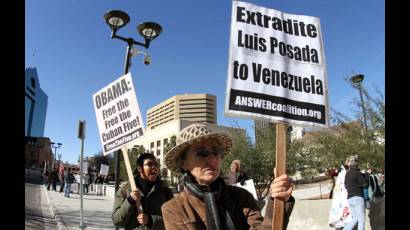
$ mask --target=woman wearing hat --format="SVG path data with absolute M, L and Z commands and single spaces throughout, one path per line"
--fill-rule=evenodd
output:
M 154 155 L 149 153 L 144 153 L 139 156 L 137 160 L 137 167 L 134 172 L 135 176 L 134 178 L 138 191 L 132 191 L 129 182 L 122 183 L 116 193 L 112 217 L 114 225 L 128 229 L 165 229 L 162 218 L 161 209 L 161 205 L 167 201 L 173 198 L 173 194 L 164 181 L 159 179 L 159 166 Z M 140 202 L 142 210 L 136 205 Z
M 365 203 L 363 191 L 363 188 L 368 187 L 368 183 L 362 175 L 358 166 L 358 157 L 355 155 L 349 157 L 347 162 L 349 167 L 349 169 L 346 173 L 345 177 L 345 181 L 344 181 L 347 192 L 347 197 L 348 201 L 349 209 L 352 218 L 350 222 L 343 228 L 346 230 L 353 229 L 357 223 L 357 230 L 364 230 L 365 228 L 366 213 L 365 208 Z
M 285 175 L 275 178 L 270 190 L 270 198 L 267 206 L 265 218 L 262 217 L 260 210 L 257 206 L 252 194 L 243 188 L 226 185 L 223 179 L 220 175 L 220 169 L 223 156 L 231 151 L 232 143 L 231 138 L 225 134 L 214 132 L 204 124 L 192 124 L 181 131 L 177 139 L 177 145 L 166 154 L 165 161 L 166 166 L 171 170 L 175 172 L 181 172 L 183 176 L 184 189 L 180 195 L 165 203 L 162 207 L 163 218 L 166 229 L 172 230 L 175 229 L 251 229 L 272 229 L 272 220 L 273 198 L 281 199 L 285 201 L 285 212 L 284 227 L 286 228 L 294 203 L 294 199 L 291 195 L 293 188 L 289 178 Z
M 231 171 L 228 174 L 228 184 L 231 185 L 240 182 L 241 185 L 244 185 L 244 182 L 249 179 L 248 178 L 247 174 L 241 169 L 241 164 L 240 160 L 236 159 L 232 161 L 230 168 Z

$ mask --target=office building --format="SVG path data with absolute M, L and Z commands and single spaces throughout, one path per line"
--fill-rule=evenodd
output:
M 39 79 L 36 68 L 26 68 L 25 71 L 25 136 L 38 137 L 43 137 L 46 118 L 47 106 L 48 97 L 45 93 L 40 87 Z
M 208 123 L 217 124 L 216 97 L 212 95 L 208 94 L 185 94 L 183 95 L 176 95 L 166 100 L 151 108 L 147 112 L 147 129 L 153 129 L 161 125 L 165 124 L 174 120 L 185 120 L 195 122 L 204 123 Z

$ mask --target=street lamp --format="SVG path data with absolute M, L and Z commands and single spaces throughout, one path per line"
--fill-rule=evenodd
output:
M 367 118 L 364 103 L 363 99 L 362 86 L 362 82 L 364 79 L 364 75 L 360 74 L 359 74 L 351 77 L 350 80 L 353 84 L 353 86 L 357 88 L 359 91 L 361 103 L 363 113 L 364 125 L 367 132 Z
M 110 10 L 104 15 L 104 19 L 111 29 L 111 38 L 115 38 L 123 41 L 127 43 L 127 49 L 125 65 L 125 71 L 124 69 L 125 74 L 128 73 L 128 70 L 131 64 L 130 57 L 139 53 L 144 53 L 145 55 L 144 62 L 147 66 L 151 62 L 150 57 L 144 52 L 135 52 L 135 49 L 133 49 L 133 45 L 137 45 L 142 46 L 146 49 L 148 49 L 150 44 L 152 40 L 159 36 L 162 31 L 162 27 L 158 24 L 154 22 L 145 22 L 138 25 L 137 29 L 139 33 L 144 39 L 146 43 L 143 43 L 136 41 L 132 38 L 127 38 L 117 35 L 116 32 L 121 28 L 129 23 L 130 19 L 127 13 L 119 10 Z
M 362 110 L 363 114 L 363 118 L 365 130 L 365 135 L 366 143 L 368 147 L 368 154 L 372 153 L 371 152 L 371 149 L 369 137 L 367 122 L 366 110 L 365 109 L 363 97 L 363 92 L 362 83 L 364 79 L 364 75 L 360 74 L 358 74 L 351 77 L 350 80 L 352 83 L 352 85 L 358 89 L 360 97 Z
M 148 65 L 151 63 L 151 59 L 149 55 L 145 52 L 139 51 L 132 46 L 134 45 L 141 46 L 148 50 L 150 44 L 152 40 L 159 36 L 162 31 L 162 27 L 158 24 L 154 22 L 146 22 L 142 23 L 137 26 L 137 30 L 142 37 L 143 37 L 145 41 L 144 43 L 136 41 L 132 38 L 127 38 L 117 35 L 118 30 L 126 25 L 130 22 L 130 18 L 127 13 L 119 10 L 111 10 L 105 13 L 104 18 L 106 22 L 111 29 L 111 38 L 115 38 L 123 41 L 127 43 L 127 49 L 125 63 L 124 74 L 127 74 L 129 72 L 129 68 L 131 64 L 131 57 L 136 55 L 140 53 L 144 53 L 144 64 Z M 118 150 L 115 154 L 115 191 L 117 191 L 119 187 L 120 158 L 121 150 Z
M 57 157 L 57 148 L 61 148 L 59 147 L 63 144 L 61 143 L 57 143 L 51 142 L 51 147 L 55 149 L 52 161 L 52 170 L 54 170 L 54 165 L 55 157 Z

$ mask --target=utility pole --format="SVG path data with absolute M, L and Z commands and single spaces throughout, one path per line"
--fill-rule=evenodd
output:
M 84 224 L 83 205 L 83 153 L 85 134 L 85 120 L 79 121 L 78 134 L 78 138 L 81 139 L 81 143 L 80 162 L 80 214 L 81 218 L 80 223 L 80 229 L 84 229 L 86 227 Z

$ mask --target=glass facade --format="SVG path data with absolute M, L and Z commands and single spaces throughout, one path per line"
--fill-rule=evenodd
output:
M 46 118 L 47 106 L 48 97 L 40 87 L 39 81 L 37 73 L 36 68 L 26 68 L 25 71 L 25 136 L 42 137 L 44 136 L 44 130 Z

